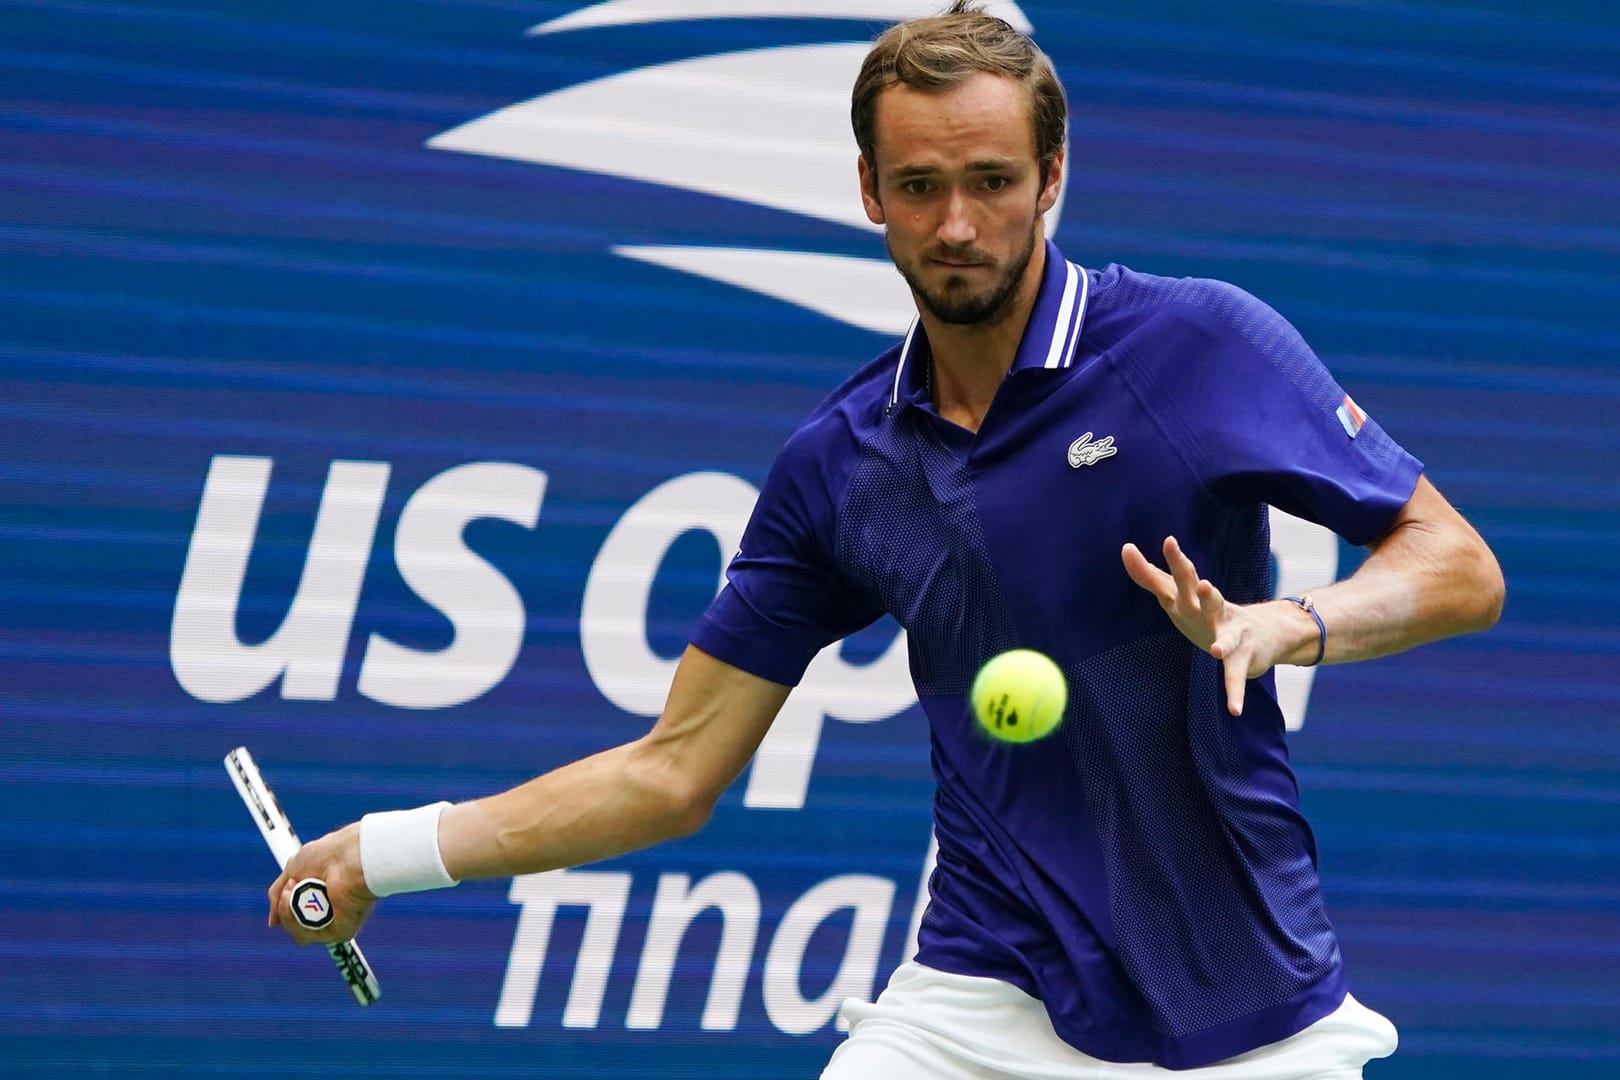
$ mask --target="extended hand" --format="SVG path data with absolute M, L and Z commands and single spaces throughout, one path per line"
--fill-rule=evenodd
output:
M 1194 565 L 1173 537 L 1167 537 L 1162 548 L 1169 573 L 1152 564 L 1132 543 L 1122 547 L 1122 563 L 1133 581 L 1156 597 L 1178 630 L 1191 642 L 1222 662 L 1229 713 L 1241 715 L 1247 680 L 1258 677 L 1276 664 L 1290 643 L 1284 640 L 1285 625 L 1260 605 L 1229 604 L 1211 581 L 1199 578 Z
M 302 846 L 268 890 L 270 909 L 268 926 L 281 926 L 298 944 L 342 942 L 353 939 L 378 899 L 366 887 L 360 861 L 358 824 L 352 824 Z M 299 923 L 291 911 L 293 884 L 299 880 L 312 877 L 324 880 L 334 915 L 333 923 L 319 931 L 308 930 Z

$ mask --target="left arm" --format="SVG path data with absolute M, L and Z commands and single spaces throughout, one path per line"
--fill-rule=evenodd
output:
M 1481 537 L 1425 478 L 1420 476 L 1413 494 L 1397 514 L 1389 530 L 1371 546 L 1369 556 L 1350 578 L 1312 592 L 1312 600 L 1328 629 L 1323 663 L 1342 663 L 1386 655 L 1449 636 L 1486 629 L 1499 619 L 1505 592 L 1501 569 Z M 1170 537 L 1163 544 L 1168 573 L 1152 564 L 1132 543 L 1124 546 L 1121 560 L 1133 581 L 1156 596 L 1176 627 L 1192 642 L 1223 663 L 1229 711 L 1240 715 L 1246 682 L 1279 664 L 1309 664 L 1316 654 L 1320 634 L 1313 618 L 1293 602 L 1277 600 L 1248 605 L 1228 603 Z

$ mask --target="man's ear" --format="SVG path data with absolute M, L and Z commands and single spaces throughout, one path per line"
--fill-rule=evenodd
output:
M 1056 203 L 1061 189 L 1066 161 L 1067 147 L 1063 147 L 1055 156 L 1046 171 L 1045 184 L 1038 198 L 1037 211 L 1043 214 L 1050 210 Z
M 874 225 L 882 225 L 886 223 L 884 211 L 877 194 L 877 178 L 874 169 L 863 154 L 858 157 L 858 174 L 863 205 L 868 218 Z

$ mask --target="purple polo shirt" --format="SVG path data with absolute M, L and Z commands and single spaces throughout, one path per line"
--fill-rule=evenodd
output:
M 1168 534 L 1234 603 L 1272 597 L 1267 504 L 1329 527 L 1356 545 L 1377 540 L 1412 493 L 1422 466 L 1354 407 L 1294 329 L 1273 310 L 1228 283 L 1075 267 L 1050 243 L 1040 292 L 1014 363 L 976 435 L 943 420 L 927 399 L 928 342 L 920 327 L 836 390 L 790 439 L 772 467 L 723 590 L 693 632 L 697 648 L 768 680 L 794 685 L 818 650 L 889 612 L 907 631 L 917 695 L 930 721 L 939 853 L 916 959 L 939 970 L 1006 980 L 1042 1000 L 1060 1037 L 1090 1056 L 1188 1069 L 1287 1037 L 1336 1008 L 1345 994 L 1340 952 L 1320 894 L 1313 835 L 1300 812 L 1272 675 L 1251 682 L 1241 718 L 1227 715 L 1219 663 L 1187 642 L 1122 568 L 1119 550 L 1129 540 L 1155 558 Z M 973 721 L 966 694 L 982 662 L 1009 647 L 1037 648 L 1056 659 L 1070 683 L 1070 703 L 1058 734 L 1033 744 L 993 743 Z

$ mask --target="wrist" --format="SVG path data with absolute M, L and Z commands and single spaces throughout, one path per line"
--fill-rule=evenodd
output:
M 344 877 L 356 883 L 354 888 L 363 900 L 374 902 L 377 898 L 365 881 L 360 845 L 360 822 L 352 822 L 344 826 L 336 835 L 342 839 L 343 843 L 340 849 L 343 853 Z
M 407 810 L 368 814 L 360 822 L 360 855 L 362 875 L 366 888 L 379 898 L 399 893 L 450 887 L 458 883 L 449 874 L 441 857 L 438 840 L 439 818 L 449 802 L 440 802 Z
M 1284 604 L 1296 613 L 1293 623 L 1297 628 L 1299 636 L 1292 647 L 1284 654 L 1286 662 L 1299 666 L 1317 666 L 1325 659 L 1327 640 L 1327 627 L 1311 596 L 1306 594 L 1279 598 L 1278 602 Z

